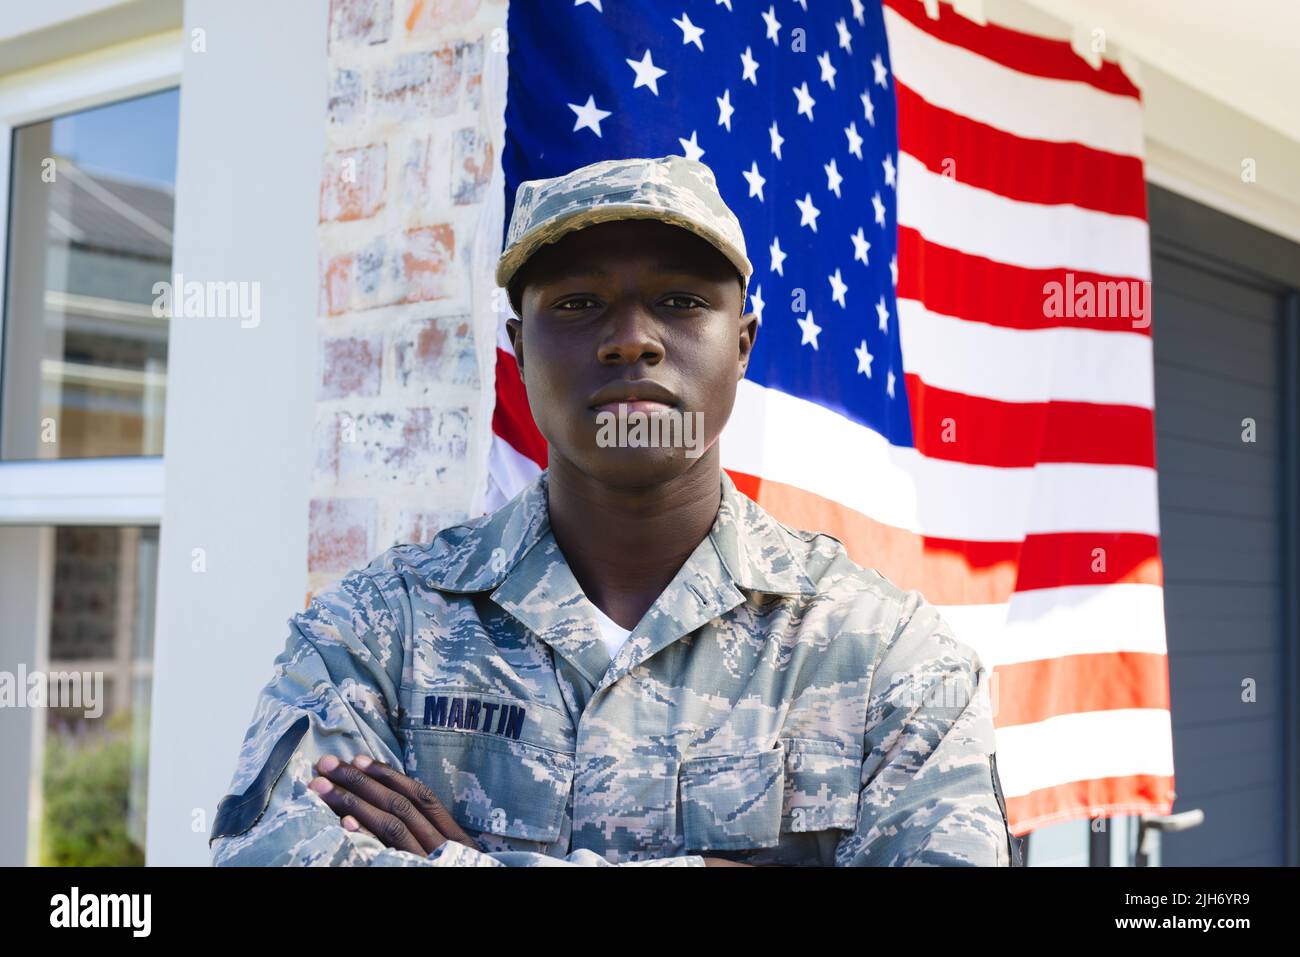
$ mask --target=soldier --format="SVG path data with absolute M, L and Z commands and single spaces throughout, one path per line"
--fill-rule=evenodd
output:
M 549 467 L 499 511 L 441 531 L 431 543 L 394 546 L 326 591 L 290 620 L 290 636 L 256 708 L 210 842 L 216 864 L 586 865 L 820 864 L 824 865 L 1019 864 L 996 769 L 987 669 L 922 597 L 851 561 L 838 539 L 784 526 L 741 492 L 720 465 L 719 443 L 759 327 L 744 307 L 751 270 L 739 221 L 719 196 L 711 169 L 697 161 L 668 157 L 599 162 L 553 179 L 522 182 L 496 278 L 511 296 L 510 337 L 536 422 L 548 445 Z M 664 415 L 699 414 L 703 454 L 670 445 L 612 447 L 596 440 L 601 415 Z

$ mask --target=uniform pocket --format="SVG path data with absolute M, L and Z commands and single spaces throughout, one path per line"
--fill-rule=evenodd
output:
M 784 751 L 779 743 L 776 747 L 747 753 L 686 759 L 680 765 L 679 796 L 684 844 L 687 850 L 759 848 L 777 845 L 780 837 L 785 761 Z
M 855 828 L 859 801 L 861 765 L 860 757 L 835 741 L 799 738 L 780 739 L 785 755 L 784 793 L 780 829 L 784 832 L 803 832 L 833 829 L 851 830 Z
M 407 773 L 426 783 L 459 823 L 467 829 L 549 844 L 559 838 L 574 776 L 574 755 L 511 739 L 468 732 L 417 728 L 405 730 L 408 740 Z

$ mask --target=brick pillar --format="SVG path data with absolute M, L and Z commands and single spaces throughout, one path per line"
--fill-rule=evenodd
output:
M 319 370 L 310 515 L 309 595 L 398 542 L 427 542 L 439 529 L 480 511 L 490 430 L 493 356 L 498 324 L 492 272 L 500 247 L 503 207 L 500 167 L 505 95 L 505 0 L 332 0 L 329 13 L 327 147 L 321 168 L 320 223 Z

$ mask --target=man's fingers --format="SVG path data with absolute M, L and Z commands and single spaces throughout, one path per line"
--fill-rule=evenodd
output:
M 375 805 L 339 781 L 333 780 L 334 775 L 344 780 L 353 776 L 338 773 L 341 769 L 349 766 L 342 765 L 327 772 L 318 767 L 323 776 L 312 783 L 311 787 L 340 818 L 351 815 L 359 825 L 386 846 L 424 856 L 429 854 L 403 818 L 383 808 L 384 799 L 380 797 L 380 806 Z M 367 778 L 359 770 L 351 768 L 352 774 L 359 778 Z M 378 785 L 375 781 L 367 780 L 370 785 Z M 413 818 L 420 816 L 411 809 Z M 432 830 L 426 821 L 423 827 Z M 410 802 L 400 798 L 408 807 Z
M 353 762 L 368 775 L 389 788 L 403 795 L 428 819 L 443 838 L 461 843 L 475 850 L 483 851 L 479 844 L 466 833 L 427 785 L 365 756 L 358 756 Z

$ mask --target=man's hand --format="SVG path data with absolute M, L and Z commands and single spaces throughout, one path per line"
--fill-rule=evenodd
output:
M 481 847 L 465 833 L 427 785 L 364 755 L 359 755 L 349 764 L 332 755 L 325 755 L 314 765 L 318 775 L 309 785 L 340 818 L 344 829 L 367 833 L 389 847 L 426 857 L 449 839 L 480 851 Z

